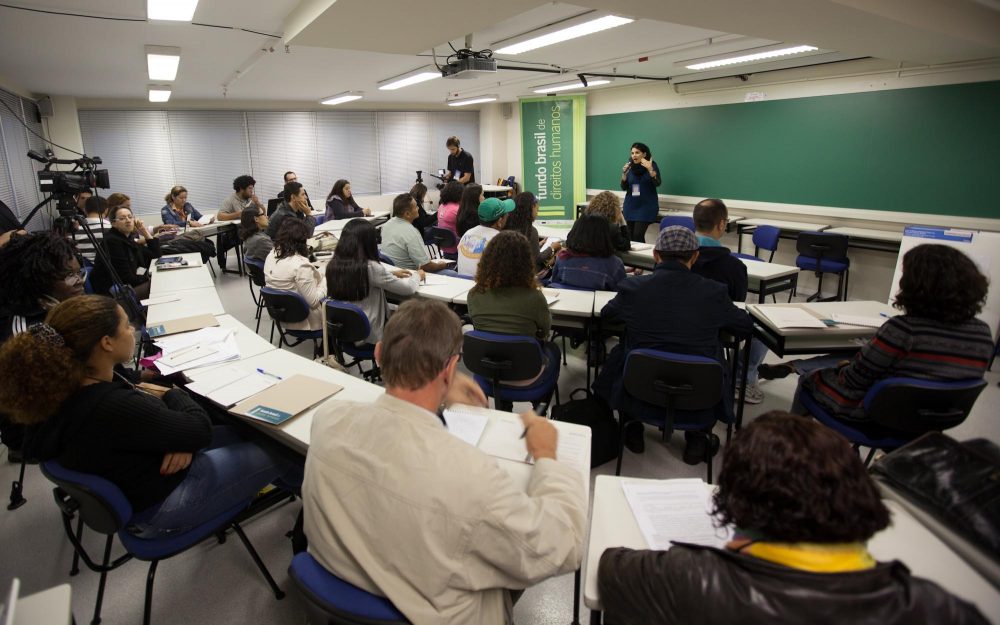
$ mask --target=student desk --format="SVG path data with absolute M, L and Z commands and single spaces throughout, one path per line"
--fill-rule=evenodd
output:
M 868 546 L 872 556 L 881 561 L 899 559 L 909 567 L 913 574 L 934 581 L 950 592 L 977 605 L 984 615 L 996 622 L 1000 609 L 1000 591 L 988 582 L 896 501 L 888 499 L 884 500 L 892 515 L 892 525 L 874 536 Z M 588 547 L 584 567 L 584 605 L 592 610 L 591 623 L 599 623 L 602 606 L 598 592 L 597 573 L 600 557 L 605 550 L 612 547 L 625 547 L 644 550 L 647 545 L 620 485 L 625 481 L 654 481 L 601 475 L 596 478 Z
M 827 233 L 842 234 L 849 236 L 849 247 L 861 249 L 898 253 L 902 241 L 903 233 L 898 231 L 893 231 L 846 227 L 834 227 L 822 231 Z
M 758 302 L 764 303 L 765 296 L 784 291 L 789 291 L 789 299 L 796 288 L 798 275 L 800 271 L 798 267 L 760 261 L 756 261 L 740 258 L 747 268 L 749 292 L 758 294 Z
M 220 327 L 234 329 L 236 342 L 239 348 L 241 360 L 277 350 L 274 345 L 231 315 L 224 314 L 216 316 Z M 219 364 L 226 365 L 236 361 Z
M 797 328 L 779 329 L 761 312 L 770 307 L 793 307 L 802 308 L 812 312 L 820 319 L 828 319 L 835 313 L 875 317 L 882 315 L 892 316 L 898 312 L 886 303 L 871 301 L 846 301 L 844 302 L 816 302 L 805 304 L 760 304 L 747 306 L 755 324 L 754 335 L 780 357 L 790 354 L 813 354 L 856 351 L 865 340 L 875 334 L 875 328 L 844 325 L 840 326 L 819 328 Z
M 160 304 L 151 305 L 148 309 L 146 319 L 147 326 L 162 323 L 166 321 L 203 314 L 221 315 L 225 313 L 224 307 L 214 287 L 209 287 L 183 290 L 175 293 L 180 299 L 176 301 Z
M 565 241 L 574 223 L 573 221 L 565 220 L 550 220 L 546 221 L 536 221 L 534 225 L 540 237 L 547 238 L 556 238 Z
M 783 238 L 794 238 L 799 232 L 814 231 L 823 231 L 831 226 L 828 224 L 822 224 L 803 222 L 768 219 L 752 218 L 754 219 L 743 219 L 736 223 L 737 230 L 738 244 L 737 252 L 742 252 L 742 235 L 746 232 L 751 232 L 756 226 L 767 225 L 776 227 L 781 231 L 779 235 Z
M 426 273 L 427 282 L 420 284 L 414 296 L 443 302 L 447 304 L 453 303 L 456 298 L 465 296 L 470 289 L 475 285 L 475 281 L 452 276 Z M 390 300 L 402 300 L 402 297 L 386 292 Z
M 372 223 L 377 227 L 389 219 L 390 213 L 386 211 L 378 211 L 369 216 L 348 218 L 333 220 L 328 220 L 323 223 L 316 226 L 313 234 L 325 232 L 333 232 L 339 237 L 347 223 L 354 219 L 364 219 Z
M 594 314 L 594 291 L 578 291 L 566 289 L 557 289 L 543 288 L 545 296 L 558 295 L 558 299 L 548 306 L 553 318 L 553 325 L 560 327 L 581 328 L 585 327 Z M 452 299 L 454 304 L 462 306 L 468 306 L 468 290 Z
M 208 288 L 215 288 L 215 282 L 205 265 L 199 265 L 182 268 L 163 270 L 157 270 L 151 269 L 151 276 L 150 299 L 186 290 Z
M 217 249 L 219 246 L 218 235 L 222 232 L 229 232 L 235 235 L 238 229 L 239 219 L 224 221 L 217 220 L 211 223 L 207 223 L 209 219 L 218 216 L 205 214 L 203 218 L 204 225 L 197 228 L 189 228 L 190 230 L 199 232 L 207 238 L 212 237 L 216 237 L 215 245 Z M 244 277 L 243 260 L 243 252 L 242 241 L 236 236 L 236 244 L 232 249 L 236 249 L 237 263 L 237 271 L 223 269 L 222 273 L 235 273 Z
M 204 267 L 200 253 L 194 252 L 193 253 L 173 254 L 163 254 L 164 257 L 172 257 L 177 256 L 188 262 L 188 266 L 184 269 L 190 269 L 200 267 Z M 159 259 L 154 259 L 148 268 L 151 276 L 159 272 L 156 262 Z M 167 270 L 163 273 L 168 273 L 171 271 L 180 271 L 178 270 Z

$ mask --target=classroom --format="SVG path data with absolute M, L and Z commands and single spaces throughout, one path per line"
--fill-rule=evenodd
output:
M 558 623 L 757 622 L 762 604 L 744 597 L 769 587 L 791 622 L 1000 622 L 1000 520 L 990 507 L 967 504 L 958 514 L 906 481 L 907 462 L 928 449 L 965 470 L 965 486 L 946 485 L 932 466 L 924 481 L 965 500 L 979 477 L 997 474 L 1000 285 L 1000 7 L 988 0 L 904 3 L 829 0 L 504 2 L 263 0 L 24 0 L 0 5 L 0 483 L 12 485 L 0 521 L 0 622 L 230 622 Z M 72 510 L 91 478 L 128 506 L 112 531 L 77 525 L 92 509 Z M 931 596 L 901 612 L 871 600 L 819 617 L 834 594 L 877 592 Z M 809 492 L 762 521 L 757 504 L 792 484 Z M 742 579 L 705 588 L 698 581 L 732 569 Z M 807 531 L 826 501 L 841 505 Z M 120 563 L 103 578 L 89 566 Z M 854 571 L 831 587 L 830 571 Z

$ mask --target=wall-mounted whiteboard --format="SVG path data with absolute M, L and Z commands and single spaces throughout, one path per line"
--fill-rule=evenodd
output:
M 1000 278 L 1000 239 L 1000 233 L 996 232 L 965 230 L 919 226 L 906 226 L 904 233 L 887 302 L 891 305 L 899 288 L 899 282 L 902 274 L 903 258 L 906 252 L 921 244 L 930 243 L 946 245 L 961 251 L 970 257 L 990 280 L 989 292 L 985 306 L 978 317 L 988 324 L 995 341 L 1000 331 Z

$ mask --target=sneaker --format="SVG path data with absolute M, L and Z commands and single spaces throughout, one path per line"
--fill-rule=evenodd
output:
M 754 404 L 754 405 L 762 403 L 764 398 L 764 394 L 756 383 L 748 384 L 744 398 L 744 403 L 749 404 Z M 740 394 L 740 389 L 738 386 L 735 391 L 735 398 L 738 399 Z
M 706 447 L 711 446 L 710 457 L 714 457 L 718 452 L 720 445 L 720 439 L 714 433 L 707 437 L 704 435 L 686 437 L 686 445 L 683 454 L 683 462 L 689 465 L 696 465 L 706 460 Z
M 644 425 L 640 422 L 634 421 L 627 424 L 624 433 L 625 439 L 624 444 L 627 449 L 633 453 L 638 454 L 644 453 Z
M 761 364 L 758 368 L 758 375 L 761 379 L 770 380 L 784 378 L 793 373 L 794 373 L 794 369 L 791 365 L 785 364 L 774 364 L 776 365 Z

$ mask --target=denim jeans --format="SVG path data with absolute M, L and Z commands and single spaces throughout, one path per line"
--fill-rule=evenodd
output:
M 842 355 L 824 355 L 812 357 L 808 359 L 796 360 L 789 363 L 794 369 L 798 375 L 802 376 L 820 369 L 834 368 L 841 362 L 851 359 Z
M 216 425 L 213 429 L 212 441 L 209 447 L 195 453 L 185 478 L 160 505 L 140 513 L 133 518 L 128 531 L 142 538 L 161 538 L 168 535 L 187 531 L 252 498 L 261 489 L 278 479 L 291 488 L 300 488 L 303 475 L 302 466 L 263 446 L 241 439 L 234 428 Z
M 770 349 L 758 339 L 754 338 L 751 342 L 750 347 L 749 365 L 746 379 L 748 386 L 752 386 L 758 382 L 758 368 L 763 362 Z M 742 379 L 742 355 L 737 367 L 737 383 Z

